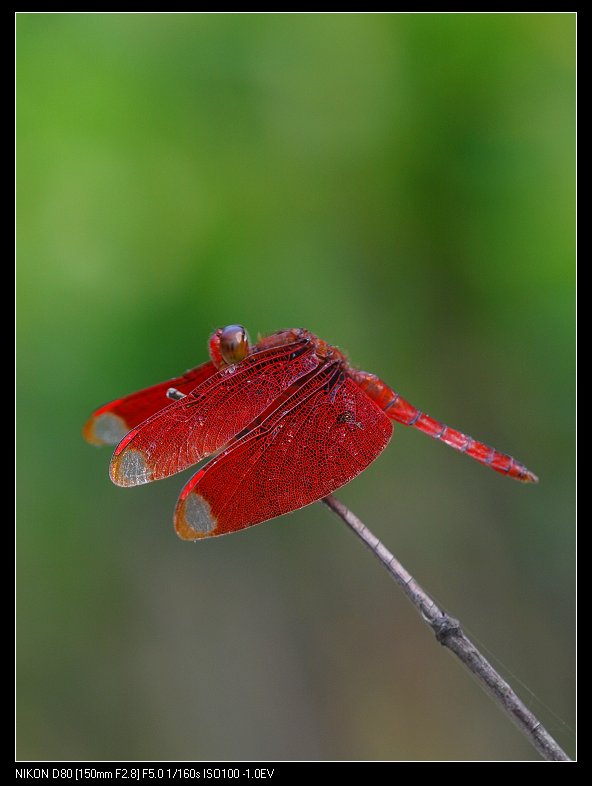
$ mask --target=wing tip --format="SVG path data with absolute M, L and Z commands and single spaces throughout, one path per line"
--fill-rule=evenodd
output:
M 175 530 L 178 536 L 183 540 L 196 541 L 216 534 L 218 523 L 212 513 L 210 505 L 207 500 L 195 491 L 192 491 L 185 496 L 181 496 L 178 502 L 174 519 Z
M 116 451 L 113 456 L 109 470 L 110 478 L 115 485 L 127 487 L 145 484 L 149 482 L 153 479 L 152 475 L 143 452 L 134 448 L 128 448 L 119 453 Z
M 91 444 L 98 446 L 107 444 L 114 445 L 118 444 L 130 430 L 123 418 L 111 412 L 104 412 L 99 414 L 95 413 L 89 418 L 82 429 L 82 433 L 85 440 Z

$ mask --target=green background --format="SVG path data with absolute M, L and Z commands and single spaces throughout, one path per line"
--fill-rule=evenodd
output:
M 121 491 L 107 480 L 109 449 L 94 449 L 81 440 L 81 425 L 96 406 L 204 361 L 210 330 L 237 321 L 255 336 L 302 325 L 346 350 L 355 364 L 378 374 L 420 408 L 517 457 L 542 477 L 538 488 L 514 483 L 402 426 L 381 458 L 339 494 L 451 613 L 459 618 L 567 750 L 573 753 L 574 351 L 575 14 L 174 15 L 18 14 L 17 19 L 17 325 L 18 329 L 17 752 L 18 758 L 157 759 L 536 759 L 528 743 L 435 639 L 390 579 L 339 520 L 319 504 L 231 537 L 193 544 L 178 541 L 171 526 L 174 503 L 188 473 L 150 486 Z

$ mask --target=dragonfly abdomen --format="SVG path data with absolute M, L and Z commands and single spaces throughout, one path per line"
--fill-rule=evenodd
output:
M 373 374 L 355 370 L 352 375 L 369 397 L 373 399 L 389 418 L 404 425 L 411 426 L 433 438 L 474 459 L 500 473 L 524 482 L 538 482 L 537 476 L 514 458 L 495 449 L 431 417 L 412 405 Z

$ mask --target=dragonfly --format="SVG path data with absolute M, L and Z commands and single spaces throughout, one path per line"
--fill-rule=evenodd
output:
M 235 532 L 317 502 L 355 478 L 381 454 L 391 438 L 394 423 L 412 427 L 508 477 L 527 483 L 538 483 L 538 477 L 517 460 L 433 418 L 412 405 L 374 374 L 352 367 L 343 351 L 302 328 L 281 330 L 252 344 L 243 325 L 230 325 L 216 330 L 209 339 L 209 361 L 179 376 L 115 400 L 94 411 L 82 430 L 87 441 L 96 445 L 117 444 L 110 463 L 110 479 L 119 486 L 131 487 L 166 478 L 213 456 L 184 486 L 176 506 L 174 521 L 176 532 L 183 539 L 192 541 Z

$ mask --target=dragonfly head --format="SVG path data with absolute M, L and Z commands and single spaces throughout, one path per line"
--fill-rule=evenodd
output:
M 238 325 L 229 325 L 214 332 L 210 338 L 209 347 L 210 355 L 213 362 L 218 368 L 240 362 L 248 355 L 250 350 L 249 337 L 245 327 Z

